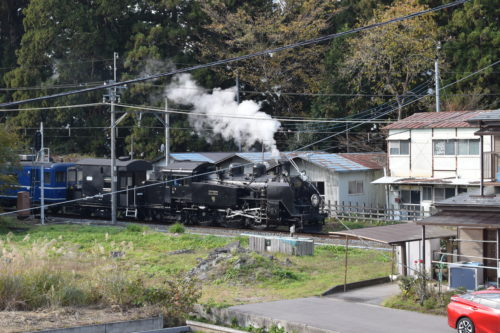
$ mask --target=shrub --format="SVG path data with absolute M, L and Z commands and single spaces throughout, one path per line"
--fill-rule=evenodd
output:
M 170 226 L 169 231 L 171 233 L 183 233 L 185 232 L 185 228 L 184 225 L 178 222 Z

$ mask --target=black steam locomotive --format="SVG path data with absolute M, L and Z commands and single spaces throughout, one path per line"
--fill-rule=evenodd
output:
M 160 221 L 180 221 L 185 224 L 217 225 L 231 227 L 274 228 L 280 226 L 294 225 L 299 229 L 322 225 L 325 215 L 320 212 L 321 198 L 313 185 L 299 177 L 290 176 L 290 165 L 279 163 L 273 165 L 255 164 L 250 172 L 245 173 L 242 165 L 231 164 L 226 170 L 217 170 L 214 164 L 206 162 L 178 161 L 170 164 L 158 171 L 151 171 L 152 165 L 148 162 L 137 160 L 119 161 L 117 163 L 117 195 L 118 211 L 121 216 Z M 109 216 L 111 196 L 106 194 L 111 192 L 111 184 L 109 160 L 97 159 L 87 159 L 78 162 L 68 170 L 68 199 L 78 199 L 73 206 L 82 215 Z

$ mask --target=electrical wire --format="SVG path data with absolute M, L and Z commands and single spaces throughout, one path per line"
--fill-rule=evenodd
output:
M 377 23 L 371 24 L 346 31 L 327 35 L 282 46 L 277 48 L 269 49 L 240 56 L 225 59 L 175 70 L 169 72 L 156 74 L 152 75 L 123 81 L 100 86 L 64 92 L 17 101 L 1 103 L 0 107 L 7 107 L 60 97 L 89 92 L 126 85 L 138 82 L 142 82 L 182 73 L 189 72 L 196 70 L 240 61 L 253 58 L 260 56 L 267 55 L 291 49 L 315 44 L 334 39 L 340 37 L 363 31 L 406 20 L 430 13 L 457 6 L 463 4 L 470 0 L 456 0 L 456 1 L 431 8 L 400 17 Z

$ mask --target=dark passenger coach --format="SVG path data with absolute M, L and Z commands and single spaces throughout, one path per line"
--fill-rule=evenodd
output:
M 111 188 L 111 174 L 110 159 L 103 159 L 89 158 L 78 161 L 75 166 L 68 169 L 68 188 L 69 200 L 89 197 L 88 199 L 80 200 L 75 204 L 83 215 L 91 215 L 110 216 Z M 116 159 L 117 192 L 117 202 L 118 212 L 126 216 L 137 217 L 137 204 L 136 187 L 143 185 L 146 181 L 146 177 L 147 171 L 152 169 L 152 163 L 142 160 L 124 160 Z

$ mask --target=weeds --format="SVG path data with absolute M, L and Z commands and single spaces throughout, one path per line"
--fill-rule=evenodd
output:
M 5 240 L 0 242 L 0 310 L 34 310 L 67 306 L 86 306 L 117 307 L 123 310 L 133 307 L 154 306 L 164 313 L 173 323 L 178 323 L 186 316 L 200 296 L 200 289 L 195 281 L 186 281 L 182 279 L 158 280 L 153 284 L 131 274 L 116 264 L 116 260 L 107 255 L 104 244 L 96 243 L 90 251 L 83 253 L 75 253 L 71 247 L 66 247 L 62 240 L 35 240 L 28 246 L 23 248 L 11 241 L 13 236 L 7 236 Z M 130 249 L 131 244 L 122 242 L 119 246 Z M 25 236 L 24 239 L 29 243 L 29 237 Z
M 169 231 L 171 233 L 175 233 L 180 234 L 185 232 L 185 228 L 184 225 L 178 222 L 170 226 Z
M 126 231 L 131 232 L 145 232 L 150 230 L 150 228 L 146 226 L 142 226 L 137 224 L 128 224 L 126 228 Z

